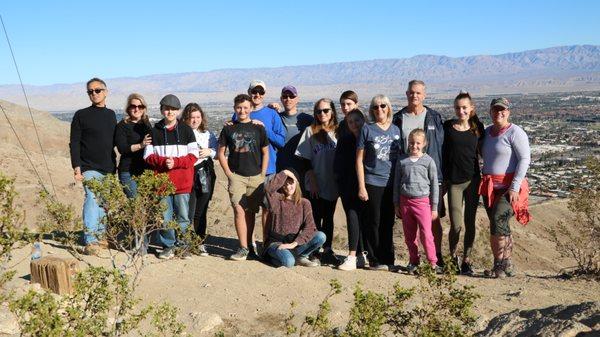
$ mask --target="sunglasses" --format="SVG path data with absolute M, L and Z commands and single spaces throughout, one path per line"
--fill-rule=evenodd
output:
M 100 94 L 101 92 L 105 90 L 106 89 L 89 89 L 88 91 L 87 89 L 87 94 L 90 95 L 92 95 L 94 93 L 96 94 Z
M 128 107 L 128 109 L 132 110 L 136 109 L 136 108 L 140 110 L 143 110 L 147 107 L 144 105 L 140 105 L 130 104 Z
M 316 110 L 316 114 L 321 114 L 325 113 L 326 114 L 331 112 L 331 109 L 327 108 L 325 109 L 318 109 Z
M 250 93 L 254 95 L 258 94 L 259 95 L 263 95 L 265 94 L 265 90 L 263 88 L 259 87 L 255 88 L 254 88 L 250 90 Z
M 380 105 L 376 105 L 372 107 L 373 110 L 377 110 L 378 108 L 385 109 L 387 106 L 387 104 L 378 104 Z
M 281 99 L 294 99 L 298 96 L 286 94 L 282 94 L 284 95 L 281 95 Z

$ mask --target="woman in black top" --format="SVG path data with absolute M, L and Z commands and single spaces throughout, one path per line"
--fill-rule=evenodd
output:
M 135 181 L 131 178 L 142 174 L 147 167 L 143 157 L 143 149 L 149 144 L 151 144 L 151 126 L 146 112 L 147 105 L 145 99 L 140 94 L 134 93 L 127 97 L 127 103 L 125 108 L 126 114 L 123 119 L 116 126 L 114 142 L 118 150 L 121 155 L 118 167 L 118 171 L 119 179 L 124 188 L 125 194 L 130 198 L 134 197 L 137 192 L 137 186 Z
M 364 267 L 366 259 L 364 257 L 365 252 L 363 248 L 359 213 L 361 204 L 358 198 L 358 181 L 355 167 L 356 157 L 356 148 L 357 138 L 361 129 L 365 122 L 365 117 L 360 110 L 354 109 L 346 114 L 344 121 L 346 121 L 347 133 L 339 139 L 336 149 L 334 163 L 334 171 L 338 185 L 339 192 L 346 217 L 348 234 L 348 241 L 349 253 L 342 264 L 338 265 L 338 269 L 348 271 L 355 270 L 359 264 L 357 260 L 357 251 L 361 252 L 362 260 L 362 266 Z
M 444 122 L 443 165 L 443 174 L 448 191 L 448 198 L 451 227 L 449 234 L 450 253 L 457 267 L 458 265 L 457 248 L 461 230 L 464 222 L 465 229 L 463 257 L 459 272 L 470 276 L 473 272 L 469 256 L 472 250 L 475 237 L 475 218 L 479 200 L 479 196 L 477 191 L 480 179 L 479 154 L 479 148 L 484 132 L 484 128 L 475 111 L 475 107 L 469 94 L 461 91 L 454 101 L 454 106 L 456 118 Z M 463 203 L 464 205 L 464 218 L 463 215 Z

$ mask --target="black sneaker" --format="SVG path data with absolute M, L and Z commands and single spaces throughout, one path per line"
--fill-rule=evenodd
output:
M 326 249 L 322 254 L 320 260 L 321 264 L 326 265 L 331 265 L 336 267 L 341 264 L 341 262 L 337 257 L 333 251 L 332 249 Z
M 405 267 L 405 271 L 410 275 L 416 275 L 418 270 L 418 266 L 419 265 L 410 263 Z
M 472 276 L 474 275 L 474 272 L 472 268 L 472 264 L 470 262 L 464 261 L 463 262 L 460 267 L 460 273 L 461 275 Z

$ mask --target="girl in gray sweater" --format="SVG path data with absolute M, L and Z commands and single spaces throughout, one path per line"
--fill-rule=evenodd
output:
M 432 267 L 436 269 L 437 259 L 431 226 L 432 220 L 438 217 L 437 207 L 439 190 L 437 180 L 437 168 L 432 158 L 423 152 L 427 144 L 424 129 L 415 129 L 409 134 L 408 145 L 409 153 L 399 156 L 396 166 L 394 186 L 394 196 L 395 212 L 398 217 L 402 219 L 405 240 L 409 253 L 409 263 L 406 269 L 409 273 L 414 273 L 420 262 L 417 240 L 417 232 L 418 232 L 428 260 Z

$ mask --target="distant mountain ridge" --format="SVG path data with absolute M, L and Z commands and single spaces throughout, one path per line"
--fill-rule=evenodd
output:
M 202 72 L 152 75 L 133 78 L 129 77 L 107 79 L 111 92 L 119 98 L 135 91 L 157 97 L 166 92 L 185 93 L 193 97 L 203 96 L 214 101 L 229 100 L 231 93 L 244 91 L 249 81 L 258 78 L 264 80 L 269 88 L 279 88 L 291 82 L 310 96 L 336 90 L 340 87 L 362 88 L 382 91 L 386 89 L 396 90 L 404 86 L 409 79 L 420 78 L 438 92 L 453 91 L 457 88 L 474 87 L 486 92 L 498 91 L 504 88 L 510 91 L 525 89 L 530 92 L 540 92 L 563 88 L 567 90 L 596 89 L 600 87 L 600 46 L 588 45 L 573 45 L 494 55 L 482 55 L 458 57 L 423 55 L 400 59 L 385 59 L 312 65 L 246 69 L 224 69 Z M 86 97 L 81 97 L 82 83 L 40 86 L 26 86 L 27 93 L 47 103 L 40 107 L 53 110 L 52 96 L 58 95 L 64 98 L 76 93 L 78 101 L 85 102 Z M 0 86 L 0 97 L 10 99 L 21 94 L 20 88 L 15 85 Z

